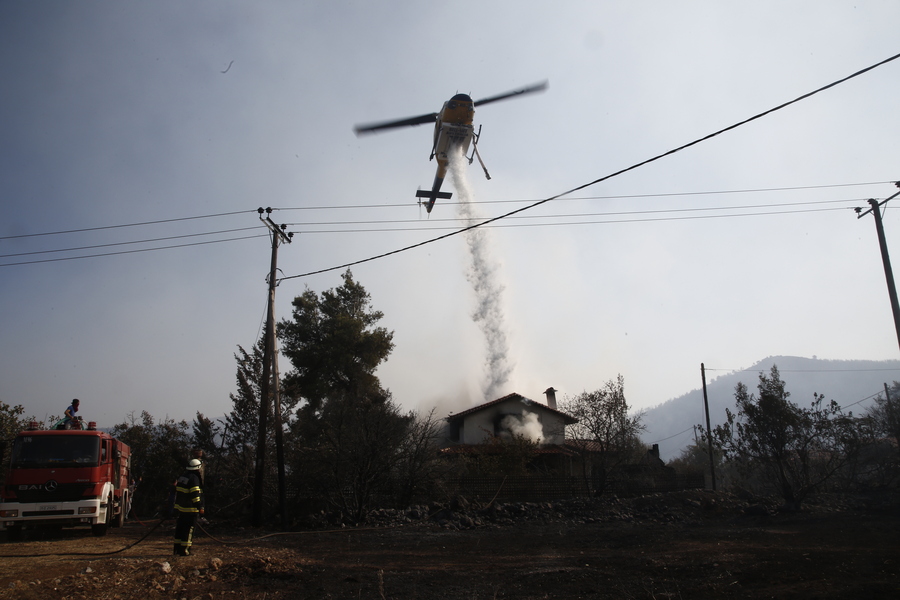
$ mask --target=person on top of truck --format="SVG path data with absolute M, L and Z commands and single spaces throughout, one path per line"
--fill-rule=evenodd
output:
M 80 400 L 76 398 L 72 400 L 71 404 L 65 411 L 63 419 L 57 424 L 56 429 L 68 429 L 72 427 L 73 423 L 79 420 L 75 413 L 77 413 L 80 405 Z
M 202 484 L 200 473 L 202 464 L 200 460 L 195 458 L 190 461 L 184 473 L 176 480 L 174 508 L 178 516 L 174 536 L 173 554 L 177 556 L 189 556 L 191 547 L 193 530 L 199 517 L 203 516 L 205 512 L 204 496 L 201 488 Z

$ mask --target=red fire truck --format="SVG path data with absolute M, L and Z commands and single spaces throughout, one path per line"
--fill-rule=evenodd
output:
M 28 429 L 17 434 L 12 447 L 11 460 L 0 502 L 0 520 L 11 540 L 20 537 L 23 529 L 46 525 L 55 526 L 71 526 L 90 525 L 95 536 L 105 536 L 109 527 L 120 527 L 123 523 L 131 500 L 129 487 L 131 460 L 131 447 L 96 429 L 96 423 L 90 421 L 85 429 L 67 430 L 42 430 L 32 421 Z

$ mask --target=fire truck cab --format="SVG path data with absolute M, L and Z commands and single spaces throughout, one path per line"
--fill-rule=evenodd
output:
M 20 538 L 23 529 L 46 525 L 67 527 L 89 525 L 95 537 L 105 535 L 109 527 L 122 527 L 131 500 L 129 486 L 131 459 L 130 447 L 98 429 L 93 421 L 84 430 L 41 430 L 35 422 L 17 435 L 12 446 L 10 466 L 0 495 L 0 522 L 6 529 L 10 539 Z

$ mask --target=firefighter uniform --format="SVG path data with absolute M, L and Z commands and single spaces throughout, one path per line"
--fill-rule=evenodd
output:
M 197 459 L 192 459 L 186 469 L 186 471 L 176 480 L 174 508 L 177 516 L 173 551 L 175 555 L 186 556 L 190 554 L 193 530 L 199 517 L 204 514 L 204 499 L 202 489 L 202 480 L 200 475 L 201 461 Z

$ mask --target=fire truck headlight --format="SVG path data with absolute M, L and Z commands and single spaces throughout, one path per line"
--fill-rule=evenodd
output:
M 0 511 L 0 518 L 14 518 L 18 517 L 18 511 L 17 509 L 15 510 L 6 510 Z
M 87 507 L 79 507 L 78 512 L 78 514 L 82 515 L 83 514 L 92 514 L 96 512 L 97 512 L 97 507 L 93 506 L 89 506 Z

